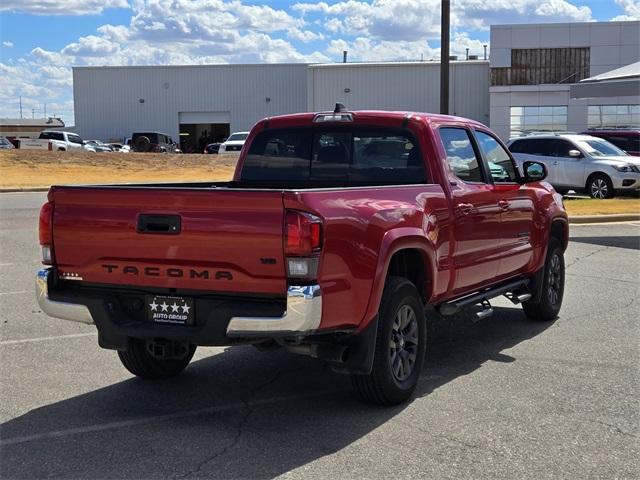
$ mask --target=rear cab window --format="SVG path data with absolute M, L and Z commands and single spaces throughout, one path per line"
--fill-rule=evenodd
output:
M 263 131 L 252 141 L 241 171 L 241 181 L 255 183 L 298 183 L 304 186 L 377 185 L 418 184 L 427 182 L 427 173 L 420 150 L 412 134 L 407 130 L 387 128 L 373 128 L 356 126 L 342 127 L 303 127 Z

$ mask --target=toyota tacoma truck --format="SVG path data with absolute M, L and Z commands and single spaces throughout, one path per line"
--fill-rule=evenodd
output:
M 564 254 L 568 240 L 568 222 L 561 198 L 545 180 L 546 166 L 528 161 L 520 172 L 506 146 L 484 125 L 464 118 L 411 112 L 348 111 L 339 103 L 334 111 L 266 117 L 253 127 L 241 152 L 233 179 L 229 182 L 80 186 L 52 186 L 39 215 L 39 236 L 45 268 L 36 273 L 37 298 L 42 311 L 51 316 L 97 326 L 99 346 L 116 351 L 125 368 L 141 378 L 166 378 L 180 373 L 188 365 L 197 346 L 252 344 L 263 350 L 278 346 L 328 362 L 335 371 L 349 374 L 361 399 L 390 406 L 409 399 L 417 385 L 425 354 L 427 323 L 437 315 L 450 316 L 467 309 L 480 319 L 492 313 L 490 300 L 505 295 L 532 320 L 549 321 L 558 317 L 564 290 Z

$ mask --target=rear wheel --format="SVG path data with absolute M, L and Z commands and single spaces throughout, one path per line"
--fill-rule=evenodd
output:
M 118 355 L 122 364 L 128 371 L 137 376 L 149 379 L 159 379 L 172 377 L 177 375 L 183 371 L 189 364 L 196 350 L 196 345 L 176 345 L 174 353 L 170 358 L 160 358 L 152 354 L 153 348 L 153 344 L 148 341 L 137 339 L 132 339 L 129 350 L 125 351 L 118 351 Z
M 549 243 L 543 274 L 542 291 L 538 302 L 527 301 L 523 303 L 523 310 L 527 317 L 533 320 L 545 321 L 549 321 L 557 318 L 559 312 L 562 304 L 564 290 L 565 268 L 562 246 L 559 240 L 552 237 Z
M 401 403 L 409 399 L 416 387 L 424 359 L 426 343 L 426 330 L 424 309 L 416 287 L 405 278 L 392 276 L 387 278 L 380 308 L 373 367 L 369 375 L 352 375 L 351 379 L 358 396 L 366 402 L 384 405 L 393 405 Z
M 587 192 L 592 198 L 596 199 L 600 199 L 613 198 L 615 193 L 613 187 L 612 183 L 610 179 L 607 175 L 603 174 L 595 174 L 590 177 L 587 183 Z

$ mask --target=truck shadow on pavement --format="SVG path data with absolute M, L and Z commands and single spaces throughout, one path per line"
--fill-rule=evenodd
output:
M 197 360 L 177 379 L 155 382 L 131 379 L 33 410 L 1 425 L 0 476 L 4 478 L 78 477 L 89 478 L 175 478 L 201 477 L 232 478 L 269 478 L 285 473 L 349 446 L 395 417 L 411 404 L 390 408 L 362 404 L 353 397 L 348 377 L 333 373 L 321 362 L 280 351 L 261 353 L 250 347 L 232 347 L 219 354 Z M 493 317 L 474 324 L 467 318 L 459 317 L 451 321 L 438 318 L 430 329 L 430 343 L 424 373 L 415 395 L 417 403 L 435 390 L 463 375 L 470 374 L 487 362 L 518 362 L 502 351 L 538 335 L 554 324 L 527 321 L 520 308 L 496 308 Z M 414 428 L 408 416 L 398 428 L 409 430 Z M 83 381 L 70 373 L 69 381 Z M 428 425 L 414 425 L 427 430 Z
M 591 237 L 583 236 L 574 236 L 569 240 L 572 242 L 590 244 L 609 247 L 623 248 L 625 249 L 640 250 L 640 236 L 626 236 L 595 236 Z

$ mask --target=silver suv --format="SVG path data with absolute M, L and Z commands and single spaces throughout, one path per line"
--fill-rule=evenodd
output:
M 508 145 L 520 168 L 525 161 L 532 160 L 545 164 L 548 171 L 547 181 L 560 193 L 564 194 L 570 190 L 587 193 L 593 198 L 612 198 L 616 192 L 634 193 L 640 191 L 640 157 L 631 156 L 605 140 L 588 135 L 568 134 L 538 134 L 509 140 Z

